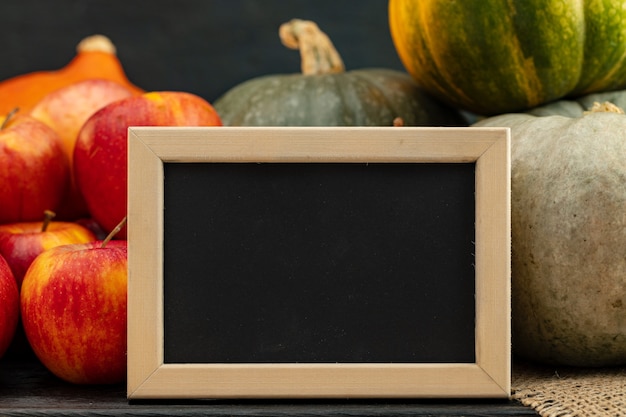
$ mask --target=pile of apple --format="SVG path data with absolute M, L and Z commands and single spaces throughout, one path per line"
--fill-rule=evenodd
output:
M 112 81 L 92 79 L 73 83 L 48 94 L 31 110 L 24 114 L 18 110 L 0 118 L 0 357 L 16 337 L 16 329 L 22 329 L 34 353 L 49 370 L 60 378 L 73 383 L 95 384 L 122 382 L 126 376 L 126 338 L 127 252 L 125 223 L 127 196 L 127 131 L 129 126 L 221 126 L 220 117 L 208 102 L 192 93 L 162 91 L 137 94 Z

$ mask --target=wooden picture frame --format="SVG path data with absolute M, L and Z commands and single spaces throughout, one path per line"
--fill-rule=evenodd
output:
M 128 305 L 128 366 L 127 395 L 128 399 L 273 398 L 508 398 L 510 393 L 510 132 L 506 128 L 352 127 L 239 128 L 235 127 L 130 127 L 128 133 L 128 236 L 129 256 Z M 164 233 L 164 164 L 171 163 L 270 163 L 274 162 L 327 163 L 475 163 L 475 363 L 164 363 L 163 257 L 164 243 L 168 238 Z

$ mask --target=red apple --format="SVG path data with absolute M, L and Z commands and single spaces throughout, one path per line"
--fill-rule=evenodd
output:
M 16 282 L 6 261 L 0 255 L 0 357 L 2 357 L 8 348 L 12 341 L 17 327 L 19 316 L 19 295 Z
M 97 111 L 83 126 L 78 136 L 74 153 L 74 169 L 78 187 L 84 197 L 91 215 L 107 232 L 113 229 L 120 219 L 126 215 L 127 203 L 127 134 L 129 126 L 221 126 L 221 120 L 212 106 L 203 99 L 193 94 L 182 92 L 152 92 L 114 102 Z M 127 233 L 123 229 L 118 237 L 125 238 Z
M 67 244 L 92 242 L 96 240 L 96 236 L 87 228 L 77 223 L 71 222 L 50 222 L 50 216 L 43 221 L 35 222 L 20 222 L 0 225 L 0 254 L 5 258 L 20 289 L 26 271 L 32 262 L 40 253 L 53 247 Z M 48 217 L 50 212 L 46 212 Z
M 100 79 L 89 79 L 70 84 L 46 95 L 36 104 L 30 112 L 31 116 L 45 123 L 58 133 L 60 138 L 71 169 L 75 142 L 81 127 L 92 114 L 109 103 L 129 97 L 134 94 L 129 88 L 110 80 Z M 75 185 L 73 173 L 71 171 L 71 186 L 68 190 L 68 194 L 57 211 L 59 218 L 73 220 L 86 216 L 88 213 L 86 205 L 82 196 Z
M 123 382 L 126 376 L 127 264 L 127 240 L 112 240 L 59 246 L 45 251 L 35 259 L 26 273 L 21 289 L 21 312 L 24 331 L 33 351 L 45 367 L 58 377 L 69 382 L 79 384 L 106 384 Z
M 0 206 L 0 224 L 24 221 L 38 221 L 45 209 L 56 211 L 69 184 L 69 165 L 61 145 L 60 139 L 56 132 L 44 123 L 31 117 L 18 115 L 13 117 L 9 116 L 0 122 L 0 195 L 2 199 Z

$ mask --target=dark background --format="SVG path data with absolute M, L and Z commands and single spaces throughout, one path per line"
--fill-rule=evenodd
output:
M 381 67 L 404 70 L 393 45 L 388 26 L 387 0 L 175 0 L 8 0 L 1 3 L 0 39 L 2 47 L 0 71 L 0 80 L 31 71 L 60 69 L 74 57 L 76 44 L 84 37 L 97 33 L 107 35 L 117 47 L 119 57 L 130 80 L 145 90 L 175 90 L 193 92 L 212 102 L 229 89 L 248 79 L 265 74 L 300 72 L 299 52 L 283 47 L 278 37 L 278 29 L 281 24 L 293 18 L 313 20 L 330 36 L 343 59 L 347 69 Z

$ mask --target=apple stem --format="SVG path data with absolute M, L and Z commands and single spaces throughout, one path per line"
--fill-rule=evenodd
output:
M 127 221 L 127 217 L 125 216 L 122 220 L 106 237 L 103 241 L 100 247 L 103 248 L 107 245 L 110 240 L 124 227 Z
M 10 111 L 6 116 L 4 120 L 0 126 L 0 130 L 3 130 L 6 126 L 11 118 L 19 111 L 19 107 L 16 107 Z
M 50 210 L 45 210 L 44 213 L 44 218 L 42 226 L 41 232 L 45 232 L 47 229 L 51 221 L 56 215 L 56 213 Z

